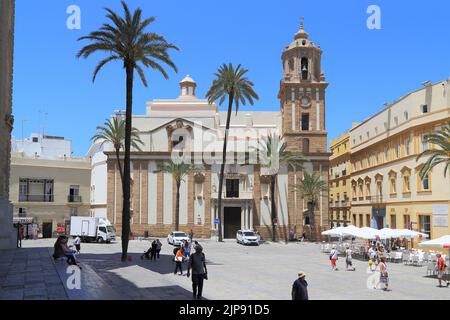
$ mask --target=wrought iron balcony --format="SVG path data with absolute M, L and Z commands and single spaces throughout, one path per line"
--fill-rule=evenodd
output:
M 79 195 L 69 195 L 68 198 L 68 202 L 71 203 L 81 203 L 82 201 L 82 197 Z

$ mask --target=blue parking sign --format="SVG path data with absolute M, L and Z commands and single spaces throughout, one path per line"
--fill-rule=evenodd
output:
M 217 224 L 215 225 L 219 224 L 219 219 L 215 218 L 217 219 L 214 219 L 214 224 Z

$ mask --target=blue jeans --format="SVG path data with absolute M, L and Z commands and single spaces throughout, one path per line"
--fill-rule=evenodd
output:
M 77 263 L 77 261 L 74 253 L 66 253 L 65 256 L 66 256 L 68 260 L 66 261 L 71 265 L 76 265 Z

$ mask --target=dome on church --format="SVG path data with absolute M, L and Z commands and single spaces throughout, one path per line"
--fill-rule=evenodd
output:
M 192 79 L 190 75 L 186 75 L 183 79 L 183 80 L 180 81 L 180 84 L 187 83 L 191 83 L 195 84 L 196 82 Z

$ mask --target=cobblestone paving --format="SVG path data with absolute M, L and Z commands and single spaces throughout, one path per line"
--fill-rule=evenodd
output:
M 345 264 L 342 258 L 338 261 L 339 271 L 331 271 L 328 256 L 320 252 L 319 245 L 307 243 L 270 243 L 255 247 L 246 247 L 231 241 L 220 244 L 212 241 L 201 241 L 207 258 L 209 280 L 205 281 L 204 295 L 206 299 L 256 300 L 263 299 L 290 299 L 291 285 L 300 269 L 307 274 L 310 299 L 346 299 L 356 300 L 367 299 L 371 300 L 394 299 L 450 299 L 450 288 L 437 288 L 437 280 L 426 276 L 426 267 L 417 267 L 388 263 L 392 291 L 386 292 L 369 288 L 366 284 L 371 273 L 367 273 L 367 262 L 354 260 L 356 271 L 345 271 Z M 15 255 L 10 252 L 0 252 L 0 273 L 1 299 L 167 299 L 191 299 L 191 280 L 185 276 L 173 275 L 174 265 L 172 254 L 173 247 L 164 242 L 160 261 L 141 260 L 140 256 L 150 245 L 149 241 L 130 241 L 129 251 L 131 260 L 124 263 L 120 262 L 120 242 L 109 244 L 82 244 L 82 252 L 79 256 L 83 266 L 82 275 L 82 290 L 75 293 L 66 290 L 68 294 L 64 294 L 63 288 L 64 273 L 49 259 L 48 248 L 53 245 L 53 240 L 24 241 L 25 249 L 19 250 Z

